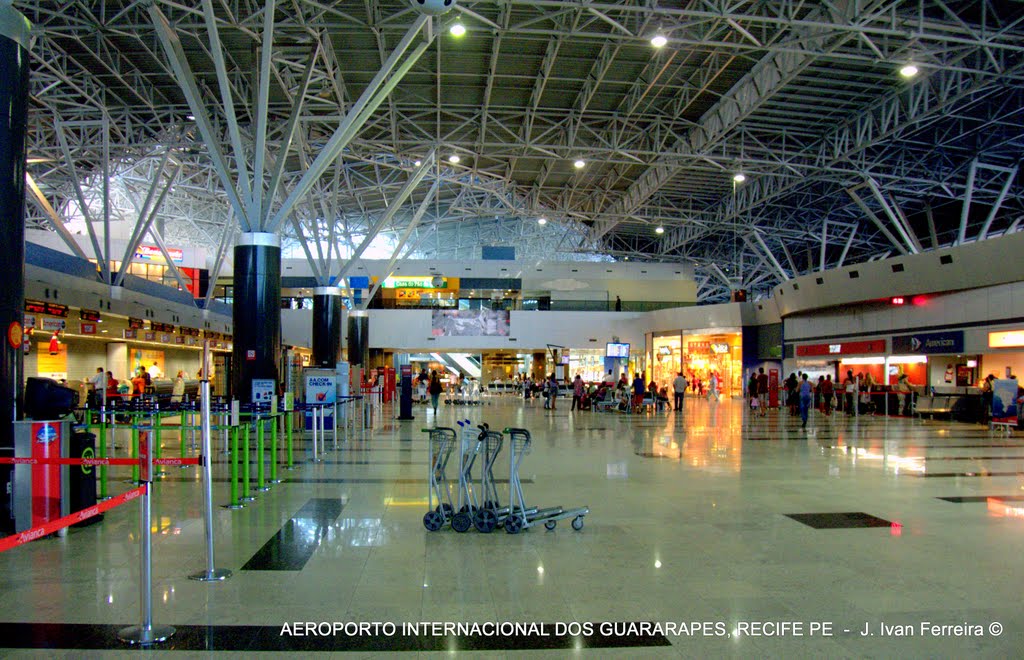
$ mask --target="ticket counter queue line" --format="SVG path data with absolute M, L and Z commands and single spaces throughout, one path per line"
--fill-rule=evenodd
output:
M 282 431 L 285 439 L 285 469 L 294 470 L 295 416 L 309 412 L 312 421 L 311 430 L 298 432 L 312 434 L 312 462 L 322 462 L 321 456 L 326 452 L 327 434 L 331 432 L 334 450 L 338 449 L 338 425 L 333 422 L 339 419 L 343 442 L 347 442 L 362 429 L 371 428 L 366 424 L 359 425 L 359 416 L 352 411 L 370 404 L 370 397 L 348 396 L 327 404 L 296 403 L 289 409 L 271 413 L 271 404 L 236 406 L 223 402 L 211 404 L 211 412 L 219 421 L 211 426 L 211 432 L 221 432 L 225 441 L 221 453 L 228 455 L 230 491 L 230 501 L 224 508 L 239 509 L 256 498 L 250 493 L 269 491 L 269 484 L 278 484 L 278 440 Z M 195 401 L 162 407 L 156 402 L 138 398 L 130 409 L 81 409 L 89 421 L 85 426 L 97 435 L 97 455 L 98 499 L 108 499 L 108 466 L 130 464 L 101 460 L 115 455 L 117 431 L 130 430 L 130 459 L 135 460 L 139 455 L 140 437 L 153 438 L 154 459 L 161 465 L 188 466 L 184 461 L 197 449 L 195 442 L 196 432 L 203 429 L 194 423 L 198 413 Z M 163 441 L 165 433 L 177 433 L 179 437 L 179 457 L 167 460 L 163 458 Z M 139 481 L 139 466 L 133 463 L 131 481 Z M 163 419 L 179 417 L 179 424 L 164 424 Z M 325 420 L 331 415 L 331 428 L 326 428 Z M 161 470 L 154 475 L 157 479 L 167 475 Z M 252 451 L 251 439 L 255 439 L 255 457 Z M 191 450 L 187 438 L 190 432 L 192 437 Z M 364 410 L 363 419 L 372 419 Z M 249 460 L 240 460 L 240 451 Z M 269 444 L 266 440 L 268 426 L 270 434 Z

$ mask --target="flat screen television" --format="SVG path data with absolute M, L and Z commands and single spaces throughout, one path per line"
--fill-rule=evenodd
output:
M 614 343 L 608 342 L 606 348 L 606 357 L 629 358 L 630 343 Z
M 61 385 L 54 380 L 46 378 L 28 377 L 26 381 L 24 395 L 24 414 L 33 419 L 56 419 L 66 416 L 78 406 L 79 400 L 79 394 L 75 390 Z

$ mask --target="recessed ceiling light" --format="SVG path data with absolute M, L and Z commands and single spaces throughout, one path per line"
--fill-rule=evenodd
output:
M 581 159 L 577 159 L 574 163 L 574 167 L 577 169 L 582 169 L 586 165 L 585 161 Z
M 667 43 L 667 38 L 662 34 L 658 31 L 650 40 L 651 45 L 656 48 L 660 48 L 664 47 Z
M 907 78 L 911 78 L 915 76 L 919 73 L 918 67 L 913 64 L 907 64 L 900 68 L 899 72 L 902 77 Z
M 457 22 L 451 26 L 450 31 L 451 35 L 456 38 L 461 37 L 466 33 L 466 28 L 459 22 Z
M 195 121 L 195 116 L 192 114 L 188 114 L 186 118 L 187 118 L 188 121 Z
M 537 221 L 539 225 L 545 225 L 547 222 L 546 218 L 540 217 Z
M 741 172 L 739 172 L 735 174 L 734 173 L 733 180 L 735 183 L 742 183 L 746 180 L 746 176 Z
M 459 163 L 461 159 L 460 158 L 458 154 L 451 154 L 448 159 L 450 163 L 455 164 Z
M 414 163 L 415 168 L 416 167 L 420 167 L 422 163 L 421 162 L 420 160 L 416 160 Z
M 662 226 L 658 226 L 655 230 L 655 233 L 661 235 L 659 234 L 663 234 L 665 230 L 664 229 Z

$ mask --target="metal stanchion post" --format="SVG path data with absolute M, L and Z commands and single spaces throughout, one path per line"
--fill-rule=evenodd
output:
M 241 509 L 245 505 L 242 505 L 238 497 L 238 430 L 238 426 L 232 426 L 230 430 L 231 442 L 231 448 L 229 460 L 230 464 L 230 503 L 224 508 L 233 509 Z
M 212 484 L 212 432 L 210 414 L 210 398 L 209 383 L 206 379 L 200 382 L 201 399 L 201 427 L 204 506 L 205 535 L 207 555 L 207 565 L 206 570 L 190 575 L 189 579 L 201 581 L 221 581 L 231 576 L 232 572 L 228 569 L 215 569 L 214 554 Z
M 195 411 L 191 411 L 189 415 L 190 421 L 189 425 L 190 435 L 190 441 L 191 449 L 193 452 L 197 450 L 196 433 L 196 422 L 195 418 L 196 414 Z
M 338 409 L 337 400 L 331 405 L 333 406 L 332 427 L 332 435 L 334 452 L 338 450 L 338 446 L 337 429 L 339 421 L 338 413 Z
M 222 454 L 231 454 L 231 448 L 229 442 L 229 430 L 230 422 L 228 412 L 224 412 L 219 416 L 222 435 L 223 447 Z
M 257 449 L 256 453 L 257 459 L 257 483 L 256 490 L 260 492 L 265 492 L 270 490 L 265 481 L 265 444 L 264 440 L 265 436 L 265 419 L 258 417 L 256 418 L 257 436 Z
M 241 502 L 250 502 L 255 500 L 250 491 L 250 464 L 249 441 L 249 423 L 247 422 L 243 429 L 242 467 L 242 491 L 243 495 L 239 498 Z
M 142 482 L 143 492 L 140 498 L 140 589 L 141 621 L 140 625 L 123 628 L 117 633 L 120 640 L 131 644 L 148 645 L 165 641 L 176 632 L 172 626 L 154 626 L 152 611 L 152 551 L 151 508 L 151 485 L 149 481 L 152 470 L 152 452 L 147 450 L 145 459 L 150 462 L 145 472 L 146 480 Z
M 325 422 L 326 412 L 325 406 L 321 404 L 320 409 L 319 426 L 320 448 L 321 457 L 326 453 L 326 431 L 325 433 L 326 426 Z
M 313 462 L 320 462 L 317 449 L 318 429 L 318 406 L 314 405 L 311 408 L 312 445 L 313 449 Z

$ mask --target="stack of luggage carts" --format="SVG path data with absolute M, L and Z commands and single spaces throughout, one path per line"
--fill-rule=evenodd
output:
M 502 432 L 492 431 L 486 423 L 473 427 L 469 420 L 458 422 L 460 430 L 443 427 L 422 430 L 429 434 L 429 471 L 428 510 L 422 521 L 428 531 L 437 531 L 448 525 L 457 532 L 464 533 L 474 526 L 480 533 L 489 533 L 502 526 L 510 535 L 542 523 L 548 531 L 555 529 L 558 520 L 571 519 L 572 528 L 578 531 L 583 528 L 584 516 L 589 513 L 589 506 L 567 509 L 560 506 L 543 509 L 527 505 L 519 475 L 522 459 L 531 449 L 531 435 L 526 429 L 507 428 Z M 505 443 L 505 434 L 509 435 L 509 496 L 507 504 L 502 505 L 493 472 L 498 457 Z M 458 482 L 449 481 L 446 471 L 455 448 L 458 448 Z M 479 478 L 474 482 L 473 473 L 477 464 Z

